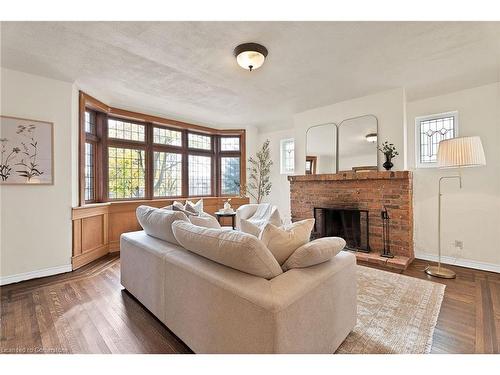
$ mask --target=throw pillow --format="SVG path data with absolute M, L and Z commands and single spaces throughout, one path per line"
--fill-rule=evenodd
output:
M 328 261 L 335 256 L 345 247 L 346 243 L 344 239 L 337 237 L 323 237 L 325 238 L 320 238 L 305 244 L 297 249 L 285 262 L 282 267 L 284 271 L 294 268 L 303 268 L 308 267 Z
M 175 201 L 174 202 L 172 205 L 173 210 L 176 211 L 180 211 L 184 213 L 188 216 L 194 215 L 198 215 L 199 214 L 198 211 L 191 206 L 186 203 L 184 206 L 181 202 Z
M 197 201 L 199 202 L 194 203 L 188 200 L 186 200 L 184 209 L 185 208 L 187 210 L 197 212 L 198 214 L 202 214 L 204 211 L 203 203 L 203 199 L 201 198 Z
M 260 236 L 261 230 L 258 226 L 246 219 L 240 219 L 240 231 L 245 233 L 250 234 L 258 238 Z
M 214 229 L 203 228 L 184 221 L 175 221 L 172 226 L 173 232 L 177 240 L 185 249 L 218 263 L 262 278 L 271 279 L 277 276 L 283 272 L 276 260 L 267 248 L 255 237 L 244 233 L 232 230 Z
M 177 220 L 189 221 L 187 217 L 183 212 L 170 211 L 170 210 L 141 205 L 136 210 L 136 215 L 139 223 L 146 233 L 146 234 L 177 245 L 179 244 L 172 231 L 172 223 Z
M 272 224 L 267 224 L 261 234 L 261 239 L 274 256 L 280 265 L 284 263 L 296 249 L 308 242 L 309 242 L 312 229 L 316 220 L 312 219 L 307 219 L 305 220 L 299 221 L 287 226 L 279 227 Z

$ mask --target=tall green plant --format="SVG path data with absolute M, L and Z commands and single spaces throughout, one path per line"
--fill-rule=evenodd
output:
M 257 203 L 261 203 L 263 199 L 270 194 L 272 185 L 270 178 L 271 167 L 273 164 L 270 154 L 269 143 L 271 142 L 267 139 L 263 144 L 261 148 L 256 154 L 255 158 L 251 156 L 248 160 L 249 168 L 248 167 L 249 175 L 247 186 L 242 186 L 242 193 L 247 194 L 254 198 Z

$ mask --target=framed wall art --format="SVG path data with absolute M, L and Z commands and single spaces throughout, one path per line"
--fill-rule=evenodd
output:
M 7 116 L 0 116 L 0 150 L 1 154 L 0 163 L 0 185 L 13 184 L 35 184 L 50 185 L 54 183 L 53 133 L 53 123 L 42 121 L 19 118 Z

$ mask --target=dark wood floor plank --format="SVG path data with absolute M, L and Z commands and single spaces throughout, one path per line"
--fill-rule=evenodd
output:
M 189 353 L 190 349 L 120 285 L 120 267 L 118 253 L 100 259 L 73 272 L 0 287 L 0 346 L 2 352 L 27 350 L 31 348 L 41 347 L 43 352 L 92 353 Z M 451 280 L 437 279 L 424 274 L 428 262 L 415 260 L 404 273 L 409 276 L 433 281 L 446 285 L 445 295 L 434 334 L 432 353 L 498 353 L 500 333 L 500 274 L 451 266 L 457 274 L 457 279 Z

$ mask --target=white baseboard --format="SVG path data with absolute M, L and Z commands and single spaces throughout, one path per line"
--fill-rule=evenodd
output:
M 49 276 L 57 274 L 64 273 L 72 271 L 71 263 L 67 265 L 52 267 L 34 271 L 7 276 L 0 277 L 0 285 L 5 285 L 22 281 L 37 278 Z
M 457 259 L 453 257 L 445 256 L 441 256 L 441 263 L 459 266 L 493 272 L 500 273 L 500 265 L 494 264 L 465 259 Z M 438 261 L 438 256 L 433 254 L 421 253 L 416 253 L 414 258 L 436 262 Z

